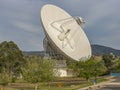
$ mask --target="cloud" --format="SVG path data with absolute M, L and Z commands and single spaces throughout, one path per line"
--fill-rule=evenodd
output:
M 25 31 L 38 34 L 40 31 L 40 26 L 34 25 L 33 23 L 25 22 L 18 22 L 16 21 L 12 23 L 15 27 Z
M 111 35 L 102 36 L 96 40 L 99 40 L 97 41 L 93 44 L 98 44 L 107 46 L 117 49 L 119 49 L 120 48 L 119 44 L 120 46 L 120 41 L 119 43 L 120 38 L 119 35 L 120 33 L 117 34 L 115 33 Z
M 42 27 L 40 23 L 40 10 L 43 5 L 48 3 L 56 5 L 62 8 L 73 16 L 82 16 L 86 21 L 85 26 L 84 24 L 84 29 L 88 37 L 92 44 L 96 43 L 109 46 L 120 49 L 120 45 L 119 41 L 120 37 L 120 24 L 119 26 L 120 20 L 119 16 L 120 14 L 119 10 L 120 6 L 120 1 L 118 0 L 90 0 L 92 1 L 84 0 L 0 0 L 0 42 L 1 42 L 5 40 L 12 40 L 16 42 L 20 47 L 23 50 L 43 50 L 42 41 L 44 37 L 44 33 Z
M 40 3 L 35 1 L 23 0 L 1 0 L 0 3 L 0 12 L 1 10 L 0 19 L 0 42 L 4 41 L 8 41 L 12 40 L 13 41 L 23 50 L 43 50 L 42 43 L 42 41 L 44 37 L 42 28 L 40 24 L 40 15 L 39 17 L 40 6 L 41 8 L 43 4 L 41 1 Z
M 43 50 L 43 45 L 42 47 L 43 43 L 43 42 L 41 38 L 37 36 L 37 37 L 34 35 L 28 35 L 27 37 L 23 37 L 27 39 L 22 40 L 24 39 L 22 39 L 18 41 L 15 42 L 19 45 L 19 46 L 21 50 L 26 51 L 34 51 L 32 50 L 36 51 L 40 51 Z M 28 40 L 28 38 L 29 38 L 29 39 Z

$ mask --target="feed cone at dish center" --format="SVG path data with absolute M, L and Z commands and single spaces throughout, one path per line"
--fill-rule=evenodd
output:
M 81 26 L 83 22 L 81 18 L 77 17 L 73 17 L 67 13 L 67 12 L 60 8 L 54 5 L 48 4 L 46 5 L 44 5 L 41 10 L 41 20 L 44 30 L 46 37 L 48 40 L 48 41 L 53 48 L 52 48 L 54 51 L 59 53 L 65 57 L 69 59 L 76 60 L 76 61 L 85 60 L 89 59 L 91 56 L 91 47 L 88 39 L 86 35 L 81 27 Z

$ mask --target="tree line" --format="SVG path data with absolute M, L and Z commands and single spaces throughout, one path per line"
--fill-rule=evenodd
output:
M 25 57 L 22 52 L 16 44 L 12 41 L 6 42 L 8 41 L 5 41 L 0 43 L 0 84 L 5 84 L 13 82 L 16 82 L 17 79 L 23 79 L 24 82 L 36 83 L 43 82 L 50 82 L 54 80 L 56 76 L 54 74 L 58 72 L 52 69 L 56 68 L 54 67 L 55 63 L 55 60 L 51 60 L 40 58 L 41 57 L 36 58 L 34 55 L 30 57 Z M 76 75 L 76 77 L 84 78 L 89 81 L 89 79 L 94 77 L 95 79 L 97 76 L 101 76 L 107 74 L 108 74 L 112 71 L 113 72 L 120 72 L 120 58 L 117 56 L 111 53 L 112 54 L 103 55 L 101 59 L 96 59 L 93 55 L 89 60 L 85 61 L 78 61 L 80 62 L 75 61 L 71 61 L 67 60 L 67 69 L 72 69 L 73 71 Z

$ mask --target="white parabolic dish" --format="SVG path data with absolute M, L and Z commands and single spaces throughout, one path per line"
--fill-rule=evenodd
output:
M 56 6 L 49 4 L 45 5 L 44 5 L 41 10 L 41 19 L 44 29 L 46 35 L 48 39 L 55 47 L 56 48 L 58 49 L 58 53 L 59 52 L 65 56 L 71 59 L 78 61 L 87 59 L 91 57 L 91 48 L 90 44 L 86 35 L 82 29 L 80 25 L 78 25 L 74 18 L 62 9 Z

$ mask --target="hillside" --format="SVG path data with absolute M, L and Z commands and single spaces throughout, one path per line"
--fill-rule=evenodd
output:
M 43 51 L 23 51 L 23 55 L 25 56 L 32 55 L 40 56 L 44 56 L 45 52 Z
M 106 46 L 98 45 L 91 45 L 92 49 L 92 54 L 95 55 L 100 55 L 113 53 L 114 54 L 120 56 L 120 50 L 117 50 Z M 45 52 L 43 51 L 26 51 L 28 52 L 24 51 L 23 50 L 23 54 L 26 56 L 27 55 L 32 55 L 43 56 Z
M 92 54 L 95 55 L 100 55 L 113 53 L 114 54 L 120 56 L 120 50 L 117 50 L 106 46 L 98 45 L 91 45 L 92 49 Z

